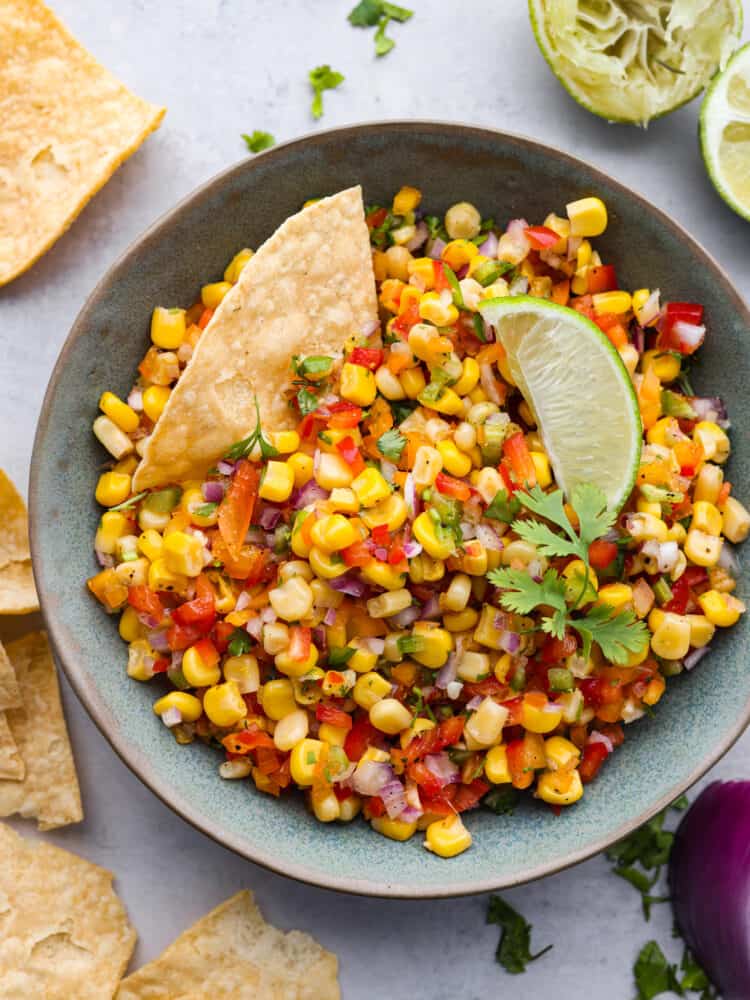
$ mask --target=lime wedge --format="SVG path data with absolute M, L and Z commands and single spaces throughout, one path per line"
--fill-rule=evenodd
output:
M 734 54 L 723 72 L 716 77 L 710 86 L 701 109 L 700 120 L 700 138 L 703 156 L 708 174 L 721 197 L 733 210 L 750 221 L 750 43 Z
M 663 115 L 692 99 L 704 88 L 719 66 L 723 66 L 737 43 L 742 28 L 742 8 L 739 0 L 558 0 L 529 0 L 531 23 L 538 45 L 553 72 L 574 99 L 586 109 L 609 120 L 645 124 L 652 118 Z
M 616 350 L 596 325 L 574 310 L 530 296 L 489 299 L 478 307 L 481 314 L 507 352 L 510 373 L 533 412 L 558 483 L 568 497 L 577 483 L 592 483 L 602 488 L 610 508 L 620 510 L 631 492 L 639 464 L 642 436 L 640 413 L 631 379 Z

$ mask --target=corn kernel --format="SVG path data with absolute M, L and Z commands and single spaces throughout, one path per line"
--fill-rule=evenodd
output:
M 299 786 L 309 786 L 313 784 L 317 767 L 326 744 L 316 739 L 304 738 L 292 749 L 289 760 L 291 777 Z
M 221 671 L 218 665 L 218 661 L 215 657 L 213 662 L 206 662 L 201 656 L 198 648 L 191 646 L 184 652 L 182 663 L 182 671 L 187 683 L 194 687 L 207 687 L 217 684 L 221 678 Z
M 140 419 L 138 413 L 118 397 L 111 392 L 104 392 L 99 401 L 99 406 L 103 413 L 123 432 L 130 433 L 137 429 Z
M 443 858 L 451 858 L 456 856 L 469 848 L 472 842 L 471 834 L 464 825 L 459 815 L 452 815 L 433 822 L 427 827 L 424 844 L 425 848 Z
M 417 822 L 408 823 L 397 819 L 391 819 L 386 816 L 380 817 L 373 817 L 371 821 L 371 825 L 374 830 L 380 834 L 390 839 L 403 842 L 413 836 L 417 828 Z
M 352 545 L 358 538 L 358 534 L 355 528 L 347 518 L 340 514 L 332 514 L 323 517 L 316 521 L 311 530 L 310 535 L 312 541 L 315 546 L 327 552 L 334 552 L 342 550 Z
M 350 467 L 340 455 L 336 454 L 323 452 L 319 456 L 318 468 L 314 475 L 315 480 L 322 488 L 330 491 L 336 488 L 345 488 L 352 485 L 353 475 Z
M 626 524 L 627 530 L 631 537 L 637 541 L 655 540 L 659 542 L 665 541 L 668 529 L 664 521 L 650 513 L 635 513 L 627 516 Z
M 581 752 L 578 747 L 569 740 L 560 736 L 553 736 L 546 740 L 544 745 L 546 766 L 549 771 L 568 770 L 577 766 L 581 756 Z
M 395 492 L 375 505 L 361 512 L 361 520 L 367 528 L 371 530 L 379 526 L 386 525 L 389 532 L 398 531 L 404 524 L 408 516 L 408 510 L 405 500 L 400 493 Z
M 398 590 L 404 586 L 405 579 L 405 575 L 403 571 L 395 566 L 373 559 L 373 560 L 361 569 L 361 576 L 368 582 L 387 590 Z
M 730 442 L 726 432 L 713 421 L 701 421 L 695 425 L 693 432 L 693 439 L 702 445 L 705 459 L 722 465 L 728 459 L 730 452 Z
M 531 449 L 530 454 L 535 469 L 537 484 L 540 488 L 545 489 L 552 484 L 552 477 L 550 463 L 548 456 L 543 452 Z
M 295 471 L 288 463 L 271 460 L 267 463 L 259 489 L 259 496 L 263 499 L 275 502 L 284 502 L 290 498 L 294 485 Z
M 143 409 L 147 416 L 155 423 L 161 415 L 171 394 L 170 387 L 153 385 L 148 387 L 143 393 Z
M 559 724 L 562 718 L 562 709 L 557 703 L 549 702 L 546 698 L 542 701 L 543 696 L 538 696 L 534 693 L 531 695 L 527 694 L 523 700 L 521 712 L 521 725 L 530 732 L 537 734 L 545 734 L 554 730 Z
M 690 636 L 691 632 L 690 623 L 684 616 L 671 613 L 666 613 L 651 637 L 651 648 L 656 655 L 669 660 L 675 660 L 683 658 L 688 652 L 690 645 Z
M 298 678 L 303 676 L 316 666 L 319 654 L 316 645 L 311 645 L 309 652 L 304 660 L 299 660 L 292 657 L 288 650 L 281 651 L 274 656 L 274 664 L 278 672 L 292 678 Z
M 160 717 L 167 711 L 171 709 L 178 709 L 183 722 L 195 722 L 202 714 L 203 709 L 200 700 L 196 697 L 186 692 L 178 691 L 172 691 L 156 701 L 153 706 L 154 713 Z
M 247 706 L 235 682 L 230 681 L 210 687 L 205 693 L 203 702 L 204 710 L 210 721 L 221 728 L 227 728 L 235 725 L 247 715 Z
M 586 197 L 566 205 L 566 212 L 571 225 L 571 236 L 595 237 L 600 235 L 605 231 L 608 221 L 607 209 L 604 203 L 598 197 Z
M 391 685 L 384 677 L 377 673 L 371 672 L 360 675 L 355 683 L 352 695 L 355 702 L 362 708 L 368 711 L 379 701 L 390 695 Z
M 107 415 L 101 415 L 94 420 L 92 427 L 94 434 L 100 442 L 113 457 L 119 460 L 132 453 L 134 449 L 134 444 L 124 431 Z
M 472 466 L 471 458 L 467 454 L 460 452 L 453 440 L 446 439 L 438 442 L 437 449 L 442 459 L 442 465 L 450 475 L 460 478 L 467 476 L 471 470 Z
M 699 470 L 694 483 L 693 496 L 693 501 L 706 501 L 712 504 L 716 505 L 723 483 L 724 475 L 720 466 L 706 462 Z
M 429 291 L 422 295 L 419 305 L 419 317 L 439 327 L 452 326 L 458 319 L 458 310 L 447 296 L 444 301 L 440 293 Z
M 288 458 L 286 463 L 293 471 L 295 487 L 299 488 L 307 483 L 313 476 L 314 461 L 312 456 L 300 452 L 296 452 Z
M 416 399 L 426 386 L 425 376 L 421 367 L 408 368 L 401 372 L 399 379 L 407 398 L 412 399 Z
M 185 310 L 174 308 L 169 309 L 161 307 L 157 307 L 153 310 L 151 322 L 151 339 L 155 346 L 167 350 L 176 350 L 183 342 L 186 331 Z
M 299 742 L 307 737 L 309 726 L 308 713 L 303 709 L 296 709 L 277 722 L 274 732 L 273 738 L 276 748 L 283 752 L 291 751 Z
M 232 259 L 225 270 L 223 277 L 225 281 L 233 284 L 237 282 L 242 270 L 254 254 L 253 250 L 246 248 L 242 248 Z
M 361 506 L 368 508 L 372 507 L 390 495 L 391 488 L 378 469 L 371 467 L 367 467 L 351 482 L 351 486 Z
M 689 614 L 685 616 L 690 624 L 690 646 L 693 648 L 701 648 L 709 643 L 714 636 L 715 626 L 705 615 L 695 614 Z
M 199 538 L 181 531 L 175 531 L 164 537 L 163 544 L 163 556 L 167 569 L 174 574 L 191 577 L 195 577 L 200 574 L 204 566 L 204 547 Z
M 742 542 L 747 538 L 750 531 L 750 514 L 744 506 L 736 498 L 729 496 L 722 506 L 722 532 L 729 541 L 735 544 Z
M 379 730 L 390 735 L 394 735 L 409 727 L 412 720 L 412 714 L 404 705 L 394 698 L 384 698 L 377 701 L 371 708 L 369 712 L 369 718 L 372 725 Z
M 505 746 L 501 744 L 491 748 L 486 755 L 484 769 L 484 775 L 492 784 L 500 784 L 509 783 L 511 779 L 510 771 L 507 759 L 507 751 Z
M 235 682 L 241 693 L 246 694 L 257 692 L 259 688 L 259 666 L 257 658 L 251 654 L 241 654 L 236 656 L 229 656 L 223 663 L 222 670 L 225 680 Z
M 148 585 L 152 590 L 172 592 L 184 595 L 189 585 L 191 579 L 186 575 L 174 572 L 168 567 L 165 558 L 159 557 L 150 564 L 148 578 Z
M 607 584 L 599 589 L 596 603 L 609 606 L 618 611 L 632 605 L 633 593 L 632 587 L 626 584 L 617 582 L 618 583 Z
M 474 608 L 467 608 L 463 611 L 454 613 L 445 613 L 443 617 L 443 624 L 448 631 L 455 633 L 469 631 L 475 627 L 479 618 L 479 614 Z
M 712 535 L 720 536 L 722 527 L 722 516 L 718 509 L 714 504 L 704 501 L 699 501 L 694 502 L 690 528 Z
M 391 617 L 410 607 L 412 603 L 412 594 L 407 588 L 396 589 L 369 599 L 366 603 L 367 613 L 372 618 L 384 618 Z
M 539 778 L 537 784 L 536 795 L 544 801 L 555 806 L 571 805 L 582 798 L 584 791 L 579 772 L 575 769 L 570 771 L 545 771 Z
M 232 284 L 227 281 L 205 284 L 201 289 L 201 301 L 205 308 L 216 310 L 226 295 L 232 289 Z
M 724 541 L 719 537 L 712 535 L 691 527 L 687 534 L 684 546 L 685 556 L 693 563 L 700 566 L 709 567 L 714 566 L 718 563 Z
M 106 472 L 100 476 L 96 487 L 95 498 L 100 505 L 107 507 L 112 507 L 124 502 L 128 498 L 131 488 L 131 477 L 127 474 L 112 472 Z
M 735 624 L 746 609 L 744 603 L 731 595 L 712 589 L 704 593 L 698 597 L 698 602 L 706 617 L 713 625 L 720 627 L 729 627 Z
M 502 730 L 508 718 L 508 709 L 500 705 L 489 696 L 484 698 L 478 709 L 471 713 L 465 725 L 464 733 L 477 747 L 489 747 L 499 743 L 502 737 Z
M 641 362 L 641 369 L 645 374 L 651 367 L 661 382 L 666 383 L 674 381 L 680 375 L 681 362 L 671 354 L 655 350 L 649 350 L 642 355 Z
M 129 521 L 125 515 L 118 511 L 107 511 L 102 515 L 95 539 L 95 547 L 100 552 L 111 555 L 115 553 L 118 541 L 128 532 Z
M 442 258 L 454 272 L 458 272 L 472 261 L 471 260 L 479 253 L 477 246 L 474 243 L 466 239 L 461 238 L 452 240 L 446 244 L 441 254 Z
M 624 314 L 630 311 L 632 304 L 632 300 L 630 294 L 626 291 L 622 291 L 618 290 L 593 294 L 592 299 L 594 310 L 597 315 L 610 314 Z
M 413 533 L 428 555 L 435 559 L 442 560 L 449 558 L 455 552 L 455 538 L 450 532 L 444 529 L 433 520 L 428 511 L 423 511 L 415 520 L 413 524 Z
M 393 214 L 403 216 L 415 211 L 421 201 L 422 195 L 419 189 L 409 186 L 402 186 L 394 197 L 392 207 Z
M 266 682 L 260 689 L 260 699 L 265 715 L 275 721 L 279 721 L 296 710 L 297 705 L 293 685 L 289 679 L 275 679 Z

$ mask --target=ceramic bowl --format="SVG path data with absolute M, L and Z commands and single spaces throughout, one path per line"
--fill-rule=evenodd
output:
M 742 625 L 719 636 L 697 670 L 674 679 L 654 714 L 627 728 L 627 739 L 579 804 L 557 817 L 532 799 L 508 817 L 478 810 L 466 818 L 475 840 L 470 850 L 447 862 L 423 850 L 421 835 L 402 845 L 374 834 L 364 822 L 324 826 L 306 812 L 300 795 L 277 800 L 257 792 L 249 782 L 224 782 L 217 777 L 218 753 L 201 746 L 179 747 L 151 711 L 154 689 L 128 679 L 117 625 L 88 594 L 83 581 L 95 571 L 92 543 L 99 512 L 92 495 L 104 454 L 90 431 L 102 390 L 126 394 L 147 344 L 152 306 L 195 301 L 202 283 L 219 278 L 227 261 L 241 246 L 257 246 L 308 198 L 362 183 L 367 203 L 387 202 L 404 182 L 421 188 L 425 207 L 442 212 L 455 201 L 467 199 L 500 220 L 521 216 L 537 221 L 584 195 L 597 194 L 605 200 L 611 217 L 606 234 L 597 241 L 605 260 L 614 262 L 623 288 L 660 287 L 668 299 L 701 301 L 706 307 L 710 338 L 693 373 L 697 392 L 724 396 L 735 422 L 729 475 L 741 496 L 750 471 L 749 423 L 743 424 L 747 388 L 741 373 L 749 369 L 748 311 L 722 272 L 701 247 L 661 211 L 592 166 L 533 141 L 493 131 L 442 123 L 396 122 L 337 129 L 287 143 L 230 168 L 190 195 L 146 232 L 107 273 L 84 306 L 61 353 L 47 391 L 35 441 L 31 479 L 31 523 L 34 566 L 43 612 L 60 662 L 76 692 L 116 752 L 165 803 L 204 833 L 249 859 L 285 875 L 325 887 L 379 896 L 440 897 L 490 890 L 533 879 L 593 855 L 641 823 L 691 785 L 730 747 L 748 723 L 750 704 L 747 631 Z M 581 406 L 586 407 L 586 374 L 581 372 Z

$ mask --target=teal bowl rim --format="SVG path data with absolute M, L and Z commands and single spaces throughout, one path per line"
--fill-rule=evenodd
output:
M 53 397 L 75 341 L 84 333 L 87 314 L 105 292 L 114 273 L 137 256 L 142 245 L 159 238 L 162 231 L 194 200 L 222 186 L 230 178 L 253 167 L 258 162 L 281 158 L 288 151 L 336 135 L 343 144 L 350 138 L 385 127 L 403 131 L 406 138 L 413 128 L 437 134 L 456 132 L 489 140 L 498 138 L 517 147 L 566 162 L 572 168 L 581 168 L 639 204 L 677 238 L 688 244 L 714 274 L 750 330 L 750 310 L 714 257 L 674 219 L 629 187 L 593 165 L 554 147 L 519 134 L 462 123 L 421 120 L 386 119 L 317 131 L 277 145 L 251 159 L 241 161 L 221 171 L 189 193 L 141 234 L 108 268 L 84 303 L 58 356 L 44 396 L 32 450 L 29 489 L 29 518 L 32 561 L 42 614 L 56 657 L 75 693 L 92 720 L 123 763 L 170 809 L 210 839 L 274 873 L 317 887 L 364 896 L 405 899 L 437 899 L 473 895 L 521 885 L 566 869 L 596 855 L 653 817 L 694 784 L 725 755 L 750 724 L 750 698 L 744 703 L 738 721 L 704 760 L 657 801 L 602 838 L 561 860 L 530 866 L 510 876 L 471 880 L 442 889 L 401 888 L 397 886 L 374 884 L 364 879 L 327 877 L 304 864 L 287 864 L 282 869 L 272 852 L 258 845 L 248 846 L 187 804 L 176 804 L 169 783 L 158 776 L 147 763 L 142 769 L 133 761 L 126 736 L 109 732 L 100 714 L 99 699 L 73 658 L 66 655 L 66 633 L 47 609 L 54 606 L 38 567 L 45 557 L 38 543 L 36 523 L 41 503 L 39 485 L 41 458 Z

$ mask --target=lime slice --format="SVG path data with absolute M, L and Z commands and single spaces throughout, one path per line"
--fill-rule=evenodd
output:
M 631 380 L 616 350 L 596 325 L 574 310 L 532 297 L 520 296 L 487 300 L 478 307 L 486 323 L 494 327 L 497 338 L 507 352 L 510 373 L 531 408 L 559 485 L 568 497 L 577 483 L 592 483 L 604 490 L 609 508 L 620 510 L 633 488 L 641 452 L 642 430 L 639 408 Z
M 609 120 L 645 124 L 652 118 L 665 114 L 692 99 L 704 88 L 719 66 L 723 66 L 737 43 L 742 27 L 742 8 L 739 0 L 558 0 L 528 0 L 533 32 L 549 66 L 574 99 L 586 109 Z
M 719 194 L 730 207 L 744 218 L 750 220 L 750 44 L 744 46 L 733 55 L 726 68 L 711 84 L 701 109 L 700 120 L 700 138 L 704 161 L 709 175 Z

